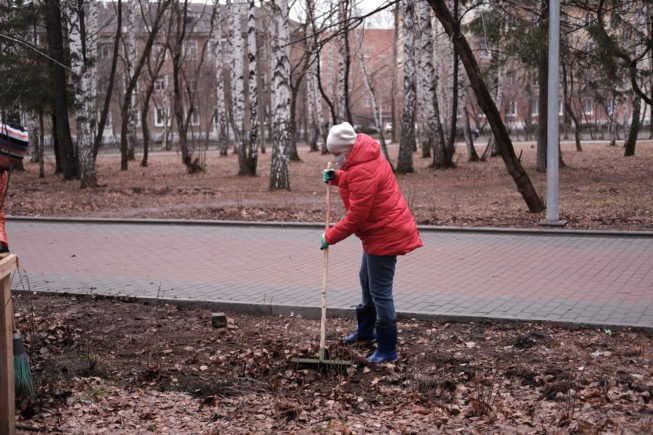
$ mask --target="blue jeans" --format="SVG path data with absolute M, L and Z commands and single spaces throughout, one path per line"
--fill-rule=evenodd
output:
M 392 292 L 396 261 L 396 256 L 379 256 L 368 254 L 364 252 L 362 258 L 360 272 L 359 274 L 362 292 L 362 299 L 359 309 L 364 312 L 370 312 L 374 310 L 376 314 L 376 327 L 392 326 L 396 324 L 396 315 Z

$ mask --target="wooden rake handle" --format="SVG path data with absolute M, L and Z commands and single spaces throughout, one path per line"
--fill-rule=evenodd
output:
M 328 247 L 324 249 L 323 260 L 323 269 L 322 292 L 321 322 L 320 327 L 320 349 L 321 355 L 326 347 L 326 317 L 327 297 L 328 265 L 328 256 L 329 248 Z M 329 227 L 330 223 L 331 201 L 331 181 L 328 181 L 326 187 L 326 207 L 325 230 L 325 234 Z M 332 167 L 331 162 L 329 162 L 326 169 L 331 169 Z

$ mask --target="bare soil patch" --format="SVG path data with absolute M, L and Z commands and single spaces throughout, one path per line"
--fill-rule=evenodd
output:
M 653 423 L 653 337 L 642 332 L 589 329 L 572 330 L 538 324 L 425 322 L 413 320 L 400 321 L 399 360 L 394 364 L 368 366 L 363 358 L 372 350 L 366 346 L 346 347 L 338 344 L 338 338 L 354 328 L 353 320 L 329 319 L 328 335 L 331 357 L 354 360 L 355 365 L 343 371 L 306 369 L 292 364 L 293 357 L 317 358 L 319 322 L 292 316 L 250 316 L 228 313 L 228 327 L 213 329 L 209 311 L 97 297 L 22 294 L 15 297 L 19 323 L 27 338 L 37 386 L 37 398 L 19 402 L 21 424 L 44 428 L 50 433 L 330 433 L 431 433 L 448 431 L 548 433 L 557 430 L 591 433 L 647 433 Z
M 139 161 L 132 162 L 128 171 L 120 171 L 119 155 L 101 155 L 97 160 L 98 176 L 101 188 L 80 191 L 77 181 L 63 181 L 54 172 L 54 162 L 51 156 L 46 163 L 46 178 L 38 179 L 38 165 L 26 162 L 26 172 L 12 174 L 11 196 L 6 203 L 8 214 L 24 216 L 73 216 L 96 217 L 209 219 L 322 222 L 324 218 L 324 185 L 320 179 L 329 156 L 309 152 L 305 145 L 299 145 L 300 161 L 290 163 L 290 191 L 269 191 L 270 151 L 259 155 L 258 177 L 239 177 L 237 158 L 233 153 L 223 158 L 211 150 L 206 157 L 206 172 L 188 175 L 177 154 L 152 154 L 148 168 L 139 167 Z M 569 221 L 569 228 L 617 230 L 652 230 L 653 223 L 653 141 L 639 141 L 635 157 L 623 158 L 623 147 L 597 142 L 585 143 L 583 152 L 576 152 L 572 144 L 563 143 L 562 154 L 567 167 L 560 170 L 560 216 Z M 501 158 L 492 158 L 485 162 L 468 162 L 463 148 L 458 148 L 457 169 L 430 170 L 431 159 L 422 159 L 418 152 L 414 158 L 415 173 L 398 177 L 403 192 L 419 224 L 457 226 L 537 227 L 545 213 L 530 214 Z M 546 197 L 546 174 L 535 172 L 535 149 L 532 143 L 517 143 L 516 150 L 539 195 Z M 334 217 L 342 216 L 343 211 L 338 200 L 334 200 Z M 391 156 L 395 158 L 398 147 L 390 146 Z

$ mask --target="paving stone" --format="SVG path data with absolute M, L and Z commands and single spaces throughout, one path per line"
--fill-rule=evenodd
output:
M 314 244 L 322 229 L 290 226 L 277 227 L 210 225 L 166 225 L 122 223 L 30 222 L 10 219 L 7 224 L 12 246 L 29 278 L 29 289 L 38 291 L 116 294 L 154 298 L 205 301 L 225 301 L 254 306 L 277 305 L 320 308 L 323 254 Z M 509 232 L 481 233 L 421 230 L 424 248 L 399 258 L 394 289 L 397 312 L 473 317 L 508 318 L 638 326 L 653 329 L 653 237 L 614 236 L 544 235 Z M 351 309 L 359 303 L 358 272 L 361 254 L 360 241 L 352 237 L 330 248 L 328 276 L 328 308 Z M 26 290 L 15 280 L 11 288 Z

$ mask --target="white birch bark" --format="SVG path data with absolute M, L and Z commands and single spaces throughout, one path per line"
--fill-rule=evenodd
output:
M 439 167 L 444 166 L 445 146 L 444 133 L 440 116 L 440 109 L 437 96 L 437 88 L 438 78 L 434 64 L 433 29 L 431 18 L 433 14 L 432 9 L 428 7 L 420 11 L 421 18 L 422 16 L 420 43 L 419 48 L 421 61 L 419 74 L 421 83 L 421 91 L 424 95 L 423 110 L 420 110 L 426 119 L 424 122 L 423 127 L 425 133 L 427 146 L 433 151 L 433 167 Z
M 494 50 L 498 60 L 497 75 L 497 85 L 495 97 L 495 103 L 500 115 L 504 117 L 504 86 L 505 70 L 502 59 L 498 59 L 499 54 L 498 50 Z M 481 159 L 484 160 L 489 157 L 498 155 L 498 149 L 494 135 L 490 134 L 486 148 L 483 153 Z M 540 120 L 542 115 L 540 113 Z
M 39 150 L 38 137 L 39 131 L 38 120 L 34 112 L 30 112 L 27 116 L 27 121 L 25 127 L 28 132 L 29 136 L 29 146 L 30 144 L 32 149 L 31 151 L 32 155 L 30 160 L 33 164 L 39 161 L 39 155 L 38 148 Z
M 333 102 L 336 113 L 337 111 L 337 63 L 337 44 L 333 43 L 328 45 L 328 47 L 325 65 L 326 69 L 326 86 L 330 93 L 331 101 Z M 337 112 L 336 114 L 336 119 L 332 119 L 333 124 L 337 123 Z
M 93 61 L 88 67 L 89 73 L 89 95 L 88 108 L 90 116 L 90 126 L 93 144 L 97 138 L 98 119 L 99 115 L 98 110 L 98 93 L 97 89 L 98 81 L 97 55 L 98 51 L 98 35 L 99 31 L 98 20 L 98 0 L 87 0 L 88 7 L 86 28 L 87 32 L 86 41 L 87 58 Z
M 433 143 L 432 131 L 429 130 L 430 112 L 430 108 L 429 89 L 430 83 L 435 77 L 432 60 L 433 55 L 431 15 L 432 15 L 432 10 L 429 4 L 424 1 L 417 1 L 415 7 L 416 25 L 418 36 L 416 40 L 415 48 L 417 60 L 416 83 L 417 91 L 417 113 L 416 117 L 417 133 L 417 139 L 422 149 L 422 157 L 427 158 L 431 156 L 431 151 Z
M 443 126 L 449 126 L 451 123 L 451 88 L 448 84 L 453 82 L 452 76 L 453 72 L 452 63 L 453 65 L 453 52 L 452 45 L 441 24 L 436 20 L 435 32 L 437 36 L 434 44 L 436 64 L 437 66 L 436 72 L 438 79 L 437 87 L 438 105 L 440 109 L 441 120 L 445 136 L 448 132 L 448 128 Z
M 222 9 L 216 0 L 214 7 L 217 8 L 216 15 L 217 28 L 211 35 L 212 39 L 213 55 L 215 62 L 216 94 L 216 100 L 217 134 L 219 145 L 220 155 L 227 155 L 228 143 L 227 133 L 228 123 L 226 105 L 225 85 L 224 76 L 224 68 L 225 58 L 222 43 L 222 20 L 223 18 Z
M 306 74 L 306 123 L 308 131 L 307 132 L 307 141 L 311 150 L 312 151 L 316 149 L 317 138 L 316 131 L 316 101 L 313 84 L 314 77 L 309 66 L 309 69 Z
M 255 0 L 249 0 L 248 6 L 247 25 L 248 86 L 249 124 L 249 130 L 247 136 L 239 150 L 240 175 L 248 175 L 255 176 L 257 163 L 258 145 L 257 137 L 259 128 L 258 108 L 257 57 L 257 37 Z
M 398 173 L 409 173 L 414 171 L 413 165 L 412 154 L 415 144 L 415 121 L 416 99 L 415 74 L 414 26 L 415 0 L 405 0 L 402 5 L 403 9 L 404 53 L 404 105 L 401 129 L 401 135 L 397 168 Z
M 139 0 L 131 0 L 128 2 L 127 39 L 127 73 L 126 84 L 133 78 L 135 67 L 135 62 L 137 62 L 137 17 L 140 13 L 140 4 Z M 132 93 L 129 103 L 127 131 L 128 131 L 128 145 L 130 158 L 134 157 L 133 156 L 137 138 L 137 118 L 138 114 L 137 99 L 137 91 Z
M 338 123 L 344 122 L 346 119 L 345 71 L 345 40 L 346 36 L 343 28 L 346 26 L 346 15 L 345 2 L 340 2 L 338 2 L 338 20 L 340 25 L 338 28 L 341 34 L 338 38 L 337 67 L 337 81 L 336 94 L 337 110 L 336 114 Z
M 93 187 L 97 185 L 95 166 L 95 161 L 93 157 L 93 139 L 91 124 L 95 117 L 95 97 L 92 93 L 94 88 L 92 81 L 96 80 L 96 71 L 93 60 L 90 56 L 94 54 L 96 50 L 94 46 L 97 41 L 95 37 L 97 30 L 97 6 L 95 1 L 89 1 L 88 19 L 82 24 L 83 6 L 76 3 L 72 7 L 71 20 L 68 34 L 71 59 L 71 68 L 73 72 L 74 100 L 76 127 L 76 144 L 79 156 L 81 183 L 80 188 Z M 81 33 L 81 28 L 85 28 L 86 34 Z
M 288 166 L 291 136 L 290 115 L 290 65 L 288 44 L 289 40 L 288 0 L 274 0 L 273 4 L 276 38 L 274 38 L 273 53 L 273 61 L 274 65 L 272 82 L 273 96 L 273 107 L 272 114 L 274 118 L 271 171 L 270 178 L 270 190 L 290 189 Z
M 307 45 L 311 53 L 311 59 L 309 59 L 309 67 L 306 74 L 306 89 L 307 125 L 310 130 L 309 137 L 310 150 L 317 151 L 317 142 L 320 137 L 320 130 L 322 121 L 321 110 L 321 97 L 319 93 L 317 79 L 317 56 L 319 56 L 315 46 L 315 36 L 313 30 L 315 25 L 314 16 L 314 5 L 312 0 L 306 0 L 307 19 L 306 34 Z
M 319 88 L 317 73 L 317 69 L 316 66 L 313 75 L 312 85 L 313 89 L 313 93 L 315 96 L 315 107 L 316 132 L 318 140 L 323 137 L 321 153 L 326 149 L 326 130 L 327 120 L 329 116 L 325 107 L 322 101 L 321 95 Z
M 222 21 L 227 32 L 223 49 L 224 53 L 224 61 L 223 65 L 227 65 L 229 69 L 228 71 L 229 83 L 228 82 L 229 99 L 225 93 L 225 105 L 228 122 L 227 131 L 227 136 L 229 140 L 234 139 L 234 127 L 234 118 L 233 101 L 231 97 L 234 87 L 232 81 L 234 62 L 234 55 L 233 38 L 231 35 L 231 28 L 232 14 L 234 13 L 231 0 L 226 0 L 225 10 L 227 15 Z
M 233 127 L 236 147 L 242 147 L 244 143 L 244 100 L 243 53 L 242 22 L 242 3 L 234 3 L 231 7 L 231 25 L 233 49 L 233 53 L 231 75 L 232 101 L 233 119 Z

